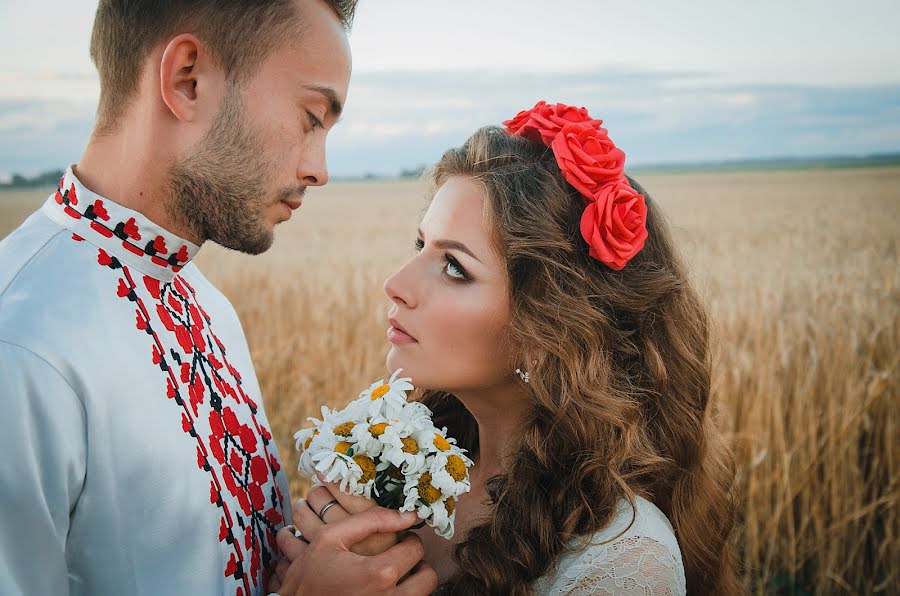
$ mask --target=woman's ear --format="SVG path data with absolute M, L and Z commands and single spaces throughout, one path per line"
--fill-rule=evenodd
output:
M 193 34 L 182 34 L 170 40 L 163 52 L 160 64 L 160 94 L 163 101 L 175 118 L 182 121 L 193 121 L 200 110 L 200 105 L 210 93 L 212 70 L 215 66 L 211 63 L 209 55 L 201 41 Z

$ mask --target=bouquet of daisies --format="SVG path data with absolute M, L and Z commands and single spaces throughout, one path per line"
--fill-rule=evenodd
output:
M 438 429 L 433 425 L 430 408 L 420 403 L 407 401 L 407 392 L 414 389 L 410 378 L 399 378 L 399 369 L 386 381 L 379 381 L 373 384 L 342 410 L 333 410 L 323 406 L 321 419 L 309 418 L 313 425 L 294 434 L 297 450 L 301 452 L 299 471 L 312 479 L 320 471 L 327 482 L 337 482 L 344 493 L 355 495 L 364 495 L 384 507 L 402 511 L 413 511 L 439 535 L 449 540 L 454 532 L 456 499 L 471 488 L 467 470 L 473 463 L 447 434 L 447 428 Z

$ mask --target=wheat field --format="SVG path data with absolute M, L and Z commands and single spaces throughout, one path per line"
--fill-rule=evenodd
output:
M 900 266 L 900 168 L 651 175 L 637 177 L 666 212 L 714 321 L 714 394 L 720 406 L 720 425 L 733 442 L 737 457 L 739 501 L 737 543 L 743 561 L 745 586 L 753 593 L 800 594 L 900 593 Z M 210 245 L 198 257 L 200 267 L 232 300 L 247 333 L 268 414 L 297 497 L 305 486 L 297 474 L 291 435 L 320 404 L 342 404 L 384 373 L 386 297 L 380 288 L 385 277 L 412 254 L 416 224 L 424 207 L 425 185 L 418 181 L 337 182 L 311 192 L 295 218 L 278 229 L 275 247 L 263 256 L 247 257 Z M 0 193 L 0 236 L 5 235 L 40 203 L 43 192 Z

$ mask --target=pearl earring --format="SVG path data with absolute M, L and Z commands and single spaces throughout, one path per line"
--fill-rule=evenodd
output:
M 519 375 L 522 381 L 527 384 L 530 380 L 530 374 L 528 370 L 524 371 L 520 368 L 516 368 L 514 372 Z M 537 365 L 537 360 L 532 360 L 532 366 Z
M 528 371 L 522 371 L 521 369 L 517 368 L 514 372 L 520 376 L 521 380 L 525 383 L 529 383 L 530 378 L 529 373 Z

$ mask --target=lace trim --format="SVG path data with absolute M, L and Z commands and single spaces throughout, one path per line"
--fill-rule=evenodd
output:
M 596 594 L 604 595 L 635 594 L 650 596 L 680 596 L 686 594 L 686 584 L 680 560 L 661 542 L 646 536 L 630 536 L 608 544 L 591 546 L 579 554 L 574 560 L 561 562 L 559 572 L 552 578 L 543 578 L 536 586 L 538 594 L 578 596 Z

